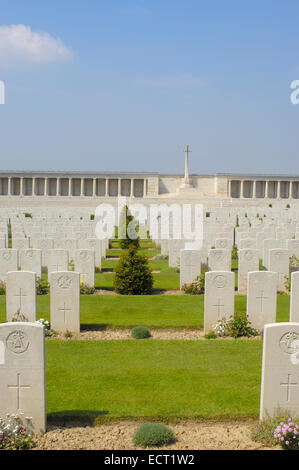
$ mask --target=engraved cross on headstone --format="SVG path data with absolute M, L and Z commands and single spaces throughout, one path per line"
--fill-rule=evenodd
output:
M 298 383 L 291 382 L 291 374 L 288 374 L 288 381 L 286 382 L 282 382 L 279 384 L 283 387 L 286 387 L 287 391 L 287 396 L 286 401 L 288 402 L 290 401 L 290 397 L 291 387 L 294 386 L 298 386 Z
M 64 324 L 66 321 L 66 312 L 71 311 L 73 310 L 70 308 L 66 308 L 66 304 L 64 301 L 64 307 L 57 310 L 62 311 L 63 311 L 64 315 Z
M 225 305 L 221 304 L 221 299 L 218 299 L 218 300 L 217 304 L 213 305 L 213 307 L 217 307 L 218 309 L 218 319 L 220 318 L 221 308 L 221 307 L 225 307 L 223 306 Z
M 264 297 L 264 291 L 261 291 L 261 293 L 260 297 L 256 297 L 256 299 L 261 301 L 261 314 L 263 311 L 263 302 L 264 300 L 268 300 L 270 298 L 268 297 Z
M 21 389 L 27 388 L 25 389 L 28 389 L 32 387 L 28 385 L 21 385 L 21 382 L 20 373 L 17 373 L 17 384 L 15 385 L 8 385 L 8 388 L 15 389 L 17 390 L 17 410 L 20 410 L 21 408 Z
M 18 294 L 14 294 L 14 297 L 18 297 L 19 299 L 19 310 L 22 311 L 22 297 L 27 297 L 27 294 L 22 294 L 22 288 L 19 288 L 19 292 Z

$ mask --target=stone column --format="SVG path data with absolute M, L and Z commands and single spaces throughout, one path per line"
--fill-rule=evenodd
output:
M 269 192 L 269 181 L 266 181 L 265 184 L 265 198 L 266 198 L 270 197 L 268 196 Z
M 80 181 L 80 196 L 82 197 L 84 194 L 84 178 L 81 178 Z
M 254 198 L 256 198 L 256 182 L 254 179 L 253 183 L 252 196 Z
M 278 181 L 277 184 L 277 199 L 280 199 L 280 181 Z
M 121 178 L 119 178 L 118 181 L 118 196 L 121 196 Z
M 130 193 L 130 197 L 134 197 L 134 180 L 132 177 L 131 182 Z
M 244 182 L 245 181 L 241 180 L 240 189 L 240 198 L 244 198 Z
M 96 195 L 96 178 L 93 178 L 93 182 L 92 195 L 94 198 Z
M 23 196 L 24 194 L 24 177 L 20 177 L 20 196 Z
M 147 181 L 148 180 L 144 179 L 143 190 L 143 196 L 144 198 L 147 194 L 147 190 L 146 192 L 147 186 Z
M 290 181 L 289 184 L 289 199 L 292 199 L 293 197 L 293 181 Z
M 60 196 L 61 194 L 60 179 L 61 178 L 57 177 L 56 182 L 56 196 Z
M 105 197 L 108 197 L 109 195 L 109 178 L 106 178 L 105 183 Z
M 11 177 L 8 177 L 8 196 L 12 195 L 11 194 Z
M 228 183 L 228 197 L 232 197 L 231 190 L 231 180 L 229 180 Z

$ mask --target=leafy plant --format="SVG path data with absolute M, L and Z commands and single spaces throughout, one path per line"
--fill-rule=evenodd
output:
M 258 424 L 253 428 L 252 433 L 253 440 L 257 442 L 261 442 L 264 446 L 271 447 L 276 445 L 277 441 L 274 435 L 275 430 L 279 424 L 282 418 L 272 418 L 267 420 L 258 422 Z
M 20 415 L 7 415 L 5 419 L 0 416 L 0 450 L 27 450 L 33 448 L 33 442 L 31 434 L 26 428 L 23 423 L 23 415 L 21 412 Z M 25 418 L 25 421 L 30 422 L 31 418 Z
M 230 336 L 234 338 L 243 337 L 247 337 L 256 336 L 260 335 L 258 331 L 251 327 L 251 323 L 248 319 L 247 314 L 240 314 L 236 313 L 235 316 L 230 316 L 228 320 L 225 318 L 217 322 L 214 328 L 215 331 L 218 336 Z
M 204 294 L 205 286 L 205 272 L 203 271 L 200 276 L 197 276 L 194 281 L 190 284 L 183 284 L 182 289 L 185 294 L 196 295 Z
M 175 439 L 173 432 L 171 429 L 161 423 L 144 423 L 135 433 L 133 439 L 134 444 L 138 446 L 143 448 L 150 447 L 157 447 L 167 445 L 173 443 Z
M 35 322 L 44 326 L 44 328 L 45 336 L 49 337 L 55 335 L 55 334 L 54 330 L 51 330 L 49 321 L 42 318 L 39 319 Z
M 125 295 L 146 295 L 151 294 L 153 283 L 153 277 L 149 265 L 148 259 L 144 256 L 137 253 L 135 245 L 130 245 L 129 248 L 124 255 L 122 255 L 115 268 L 114 285 L 116 292 Z
M 274 437 L 277 443 L 279 443 L 284 450 L 299 450 L 299 425 L 294 423 L 291 418 L 288 418 L 287 423 L 282 421 L 276 428 L 274 432 Z
M 86 284 L 82 281 L 80 281 L 80 294 L 85 295 L 91 295 L 95 293 L 95 287 L 90 286 Z
M 6 287 L 4 282 L 2 281 L 0 281 L 0 295 L 5 295 L 6 293 Z
M 151 336 L 150 332 L 147 327 L 141 326 L 137 326 L 131 329 L 131 336 L 136 339 L 145 339 L 150 337 Z
M 213 331 L 208 332 L 207 335 L 206 333 L 204 337 L 207 339 L 216 339 L 217 337 L 216 333 Z
M 71 333 L 68 329 L 64 334 L 64 337 L 67 339 L 73 338 L 71 337 L 73 336 L 72 331 Z
M 46 280 L 39 277 L 37 277 L 36 284 L 36 291 L 37 295 L 47 295 L 49 292 L 49 284 Z
M 232 260 L 238 260 L 238 249 L 236 245 L 234 245 L 232 249 L 232 257 L 231 255 Z

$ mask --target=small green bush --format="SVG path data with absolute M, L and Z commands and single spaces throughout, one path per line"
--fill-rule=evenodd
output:
M 275 430 L 279 424 L 284 418 L 279 417 L 275 417 L 264 421 L 258 422 L 256 426 L 253 428 L 252 433 L 253 440 L 257 442 L 261 442 L 264 446 L 268 447 L 272 447 L 276 445 L 277 441 L 274 436 Z
M 136 339 L 143 339 L 148 338 L 151 336 L 150 332 L 147 327 L 141 326 L 135 326 L 131 331 L 131 336 Z
M 148 259 L 144 256 L 138 254 L 134 245 L 130 245 L 129 249 L 122 255 L 115 268 L 114 285 L 116 292 L 123 295 L 147 295 L 151 294 L 153 285 L 153 277 L 149 265 Z
M 210 333 L 205 334 L 204 338 L 205 337 L 207 339 L 216 339 L 217 337 L 216 333 L 213 331 L 208 332 Z
M 157 447 L 167 445 L 173 443 L 175 439 L 174 435 L 171 429 L 164 425 L 160 423 L 144 423 L 135 433 L 133 439 L 135 445 L 143 448 L 150 447 Z
M 251 327 L 251 323 L 246 315 L 247 314 L 240 314 L 236 313 L 234 317 L 231 317 L 231 318 L 227 325 L 227 331 L 228 335 L 234 338 L 241 337 L 245 337 L 258 336 L 259 332 Z
M 93 295 L 95 292 L 95 287 L 90 286 L 86 284 L 82 281 L 80 281 L 80 294 L 85 295 Z
M 42 279 L 39 277 L 37 277 L 36 284 L 36 291 L 37 295 L 47 295 L 49 292 L 49 284 L 46 280 Z
M 234 245 L 232 249 L 232 260 L 238 260 L 238 250 L 236 246 Z

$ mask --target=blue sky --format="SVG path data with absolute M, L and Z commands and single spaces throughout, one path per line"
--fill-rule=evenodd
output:
M 1 169 L 24 170 L 151 171 L 163 173 L 182 173 L 184 169 L 184 155 L 182 151 L 187 143 L 191 146 L 190 173 L 299 173 L 298 143 L 299 127 L 299 105 L 290 104 L 291 82 L 299 78 L 299 2 L 295 0 L 45 0 L 6 0 L 1 3 L 0 28 L 0 80 L 4 81 L 6 89 L 6 103 L 0 106 L 0 123 Z M 38 42 L 38 50 L 31 48 L 33 35 Z M 14 25 L 22 25 L 16 39 Z

